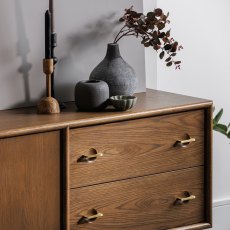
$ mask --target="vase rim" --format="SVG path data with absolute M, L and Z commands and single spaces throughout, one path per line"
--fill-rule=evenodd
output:
M 95 83 L 101 83 L 103 81 L 99 80 L 84 80 L 80 82 L 85 83 L 90 83 L 88 84 Z
M 108 45 L 114 46 L 118 46 L 120 44 L 116 43 L 108 43 Z

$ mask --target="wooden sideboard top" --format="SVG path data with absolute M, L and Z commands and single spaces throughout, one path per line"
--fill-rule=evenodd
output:
M 66 103 L 67 109 L 63 110 L 61 114 L 53 115 L 40 115 L 36 114 L 36 107 L 0 111 L 0 138 L 15 136 L 47 131 L 61 129 L 68 126 L 71 128 L 105 123 L 117 121 L 127 120 L 146 117 L 158 115 L 169 114 L 175 112 L 179 112 L 208 107 L 212 106 L 212 101 L 203 99 L 180 95 L 156 90 L 147 89 L 146 93 L 139 93 L 135 95 L 138 97 L 137 105 L 131 110 L 123 112 L 119 112 L 109 109 L 105 112 L 77 112 L 74 102 Z

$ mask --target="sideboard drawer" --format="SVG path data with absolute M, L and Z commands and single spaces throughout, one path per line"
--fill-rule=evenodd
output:
M 146 230 L 162 230 L 197 224 L 205 222 L 204 191 L 204 171 L 203 167 L 195 167 L 195 168 L 160 174 L 98 185 L 75 189 L 70 190 L 70 220 L 71 230 L 75 230 L 79 229 L 86 230 L 104 230 L 108 229 L 115 230 L 125 229 Z M 90 216 L 97 213 L 102 216 L 95 219 L 90 219 Z M 177 198 L 186 198 L 190 196 L 190 200 L 183 202 Z
M 169 115 L 141 119 L 130 121 L 126 121 L 108 124 L 75 129 L 71 130 L 70 137 L 70 187 L 74 188 L 89 185 L 152 174 L 187 168 L 195 166 L 199 166 L 204 164 L 204 110 L 193 111 Z M 190 137 L 196 141 L 182 147 L 181 145 L 174 146 L 177 140 L 188 140 L 188 133 Z

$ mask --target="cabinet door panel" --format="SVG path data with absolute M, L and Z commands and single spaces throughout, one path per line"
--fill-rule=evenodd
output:
M 4 139 L 0 140 L 0 210 L 0 230 L 6 230 L 16 229 L 19 230 L 60 230 L 60 131 L 56 131 L 52 132 L 31 135 Z

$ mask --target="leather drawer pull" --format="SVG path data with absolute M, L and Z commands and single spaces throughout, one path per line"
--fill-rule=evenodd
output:
M 187 203 L 192 200 L 196 199 L 196 196 L 195 195 L 191 195 L 189 192 L 185 192 L 186 197 L 182 198 L 177 198 L 176 200 L 176 204 L 183 204 Z
M 103 153 L 98 153 L 97 150 L 92 148 L 92 149 L 89 150 L 89 154 L 87 155 L 83 155 L 76 161 L 79 162 L 92 162 L 98 158 L 98 157 L 102 157 L 103 155 Z
M 103 214 L 101 213 L 97 213 L 97 214 L 89 216 L 83 216 L 78 222 L 78 224 L 85 224 L 90 223 L 94 221 L 98 218 L 103 217 Z M 97 212 L 96 209 L 95 211 Z
M 177 140 L 174 146 L 185 147 L 186 147 L 191 143 L 196 141 L 196 139 L 195 138 L 191 138 L 188 134 L 187 137 L 188 135 L 188 139 L 182 140 Z

